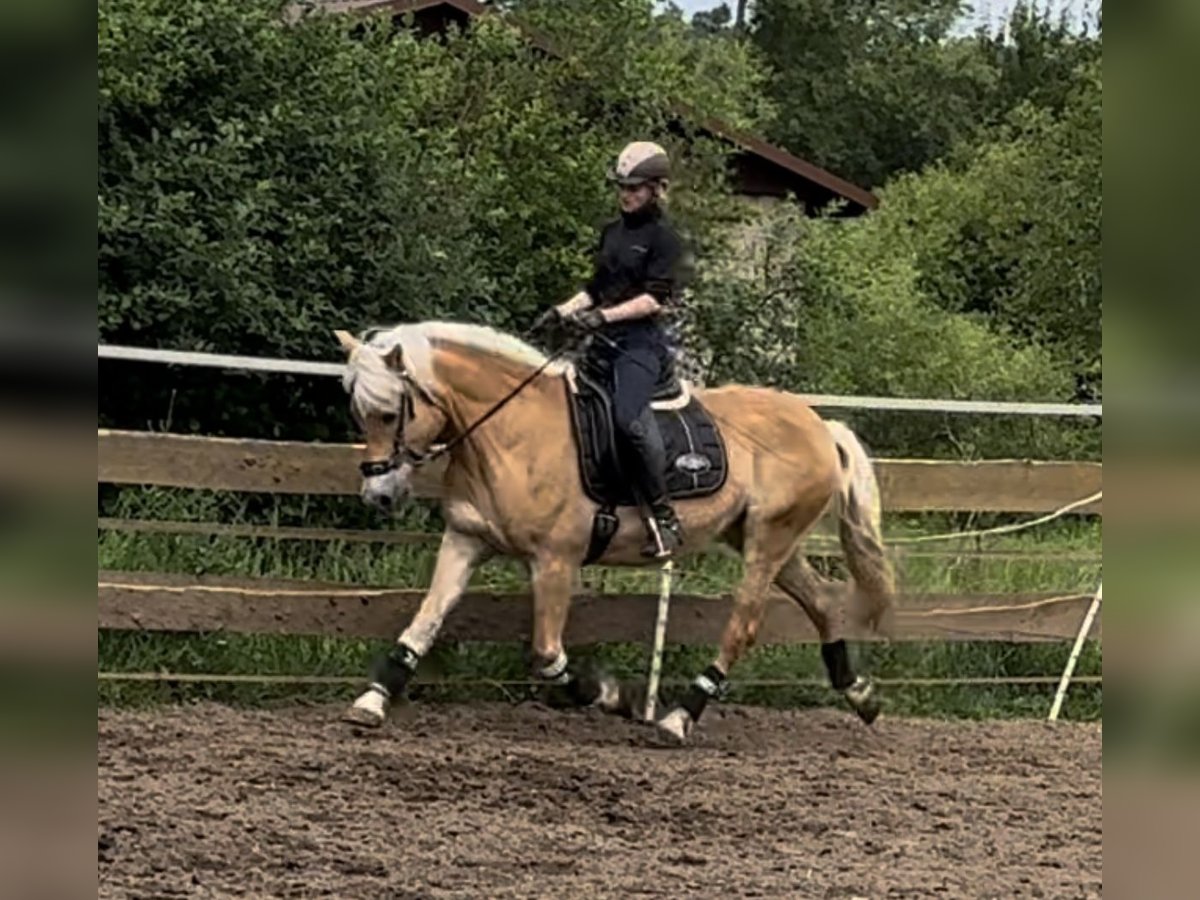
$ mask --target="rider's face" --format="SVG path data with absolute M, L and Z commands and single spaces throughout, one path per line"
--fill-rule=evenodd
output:
M 653 198 L 654 190 L 650 184 L 644 183 L 636 186 L 618 186 L 619 205 L 622 211 L 628 213 L 636 211 L 646 205 Z

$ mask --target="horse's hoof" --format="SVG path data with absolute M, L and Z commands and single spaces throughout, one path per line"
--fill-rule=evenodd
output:
M 881 704 L 874 683 L 871 679 L 859 676 L 851 686 L 844 691 L 844 695 L 851 707 L 865 724 L 870 725 L 876 720 L 881 711 Z
M 347 709 L 340 718 L 342 722 L 356 727 L 375 728 L 381 727 L 384 721 L 384 717 L 375 713 L 352 706 Z
M 682 708 L 677 707 L 657 721 L 656 725 L 661 732 L 677 743 L 684 744 L 688 739 L 694 723 L 690 714 Z
M 606 713 L 615 713 L 619 711 L 621 702 L 620 683 L 612 675 L 603 675 L 596 682 L 596 697 L 592 705 Z
M 351 706 L 342 714 L 341 721 L 354 726 L 369 728 L 378 728 L 382 726 L 385 717 L 378 713 L 355 706 Z
M 621 697 L 620 684 L 616 678 L 599 667 L 593 661 L 584 661 L 566 687 L 566 693 L 570 704 L 577 707 L 589 707 L 598 709 L 606 713 L 613 713 L 619 710 Z
M 384 723 L 386 716 L 386 698 L 376 690 L 366 690 L 341 716 L 343 722 L 359 727 L 372 728 L 378 728 Z
M 643 720 L 648 693 L 646 680 L 638 679 L 630 679 L 616 684 L 617 688 L 613 710 L 616 714 L 629 719 Z

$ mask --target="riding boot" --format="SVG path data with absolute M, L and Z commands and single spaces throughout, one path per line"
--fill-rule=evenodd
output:
M 651 517 L 646 520 L 649 541 L 642 551 L 644 556 L 655 558 L 667 558 L 683 544 L 682 525 L 668 501 L 665 474 L 665 448 L 652 410 L 647 407 L 627 428 L 627 438 L 640 463 L 636 481 L 640 493 L 650 508 Z

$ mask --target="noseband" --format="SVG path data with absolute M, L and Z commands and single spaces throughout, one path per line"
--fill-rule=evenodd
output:
M 411 392 L 415 390 L 421 391 L 423 400 L 432 404 L 432 400 L 424 392 L 405 372 L 400 375 L 407 389 L 402 392 L 399 408 L 397 412 L 398 420 L 396 428 L 392 454 L 386 460 L 372 460 L 360 462 L 359 467 L 363 478 L 377 477 L 395 471 L 404 463 L 416 468 L 434 458 L 428 453 L 418 452 L 404 445 L 403 440 L 404 432 L 408 424 L 415 417 L 415 406 Z

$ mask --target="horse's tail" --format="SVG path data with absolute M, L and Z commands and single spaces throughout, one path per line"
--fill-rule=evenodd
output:
M 895 581 L 893 571 L 884 550 L 881 521 L 881 504 L 879 487 L 868 453 L 854 432 L 842 422 L 828 420 L 827 425 L 837 447 L 842 476 L 835 502 L 840 540 L 849 570 L 854 580 L 849 612 L 855 622 L 874 631 L 880 631 L 893 607 L 895 598 Z

